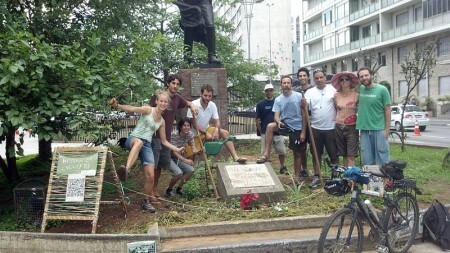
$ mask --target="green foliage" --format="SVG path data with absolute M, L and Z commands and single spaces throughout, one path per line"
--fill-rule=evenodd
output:
M 201 177 L 203 177 L 198 174 L 202 173 L 204 176 L 204 169 L 205 168 L 200 168 L 195 171 L 193 176 L 184 184 L 183 189 L 186 194 L 187 195 L 185 197 L 189 200 L 191 200 L 199 198 L 202 196 L 202 189 L 204 189 L 203 184 L 202 186 Z

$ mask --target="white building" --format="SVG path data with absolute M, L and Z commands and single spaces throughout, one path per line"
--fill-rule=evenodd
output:
M 273 62 L 279 66 L 278 71 L 279 75 L 292 74 L 292 51 L 291 28 L 291 19 L 290 0 L 243 0 L 234 5 L 225 5 L 218 1 L 213 1 L 216 17 L 221 17 L 226 20 L 231 21 L 235 29 L 231 35 L 230 33 L 231 40 L 237 42 L 242 50 L 245 52 L 245 57 L 255 60 L 260 59 L 265 59 Z M 250 30 L 246 29 L 250 23 Z
M 364 50 L 373 51 L 381 67 L 378 72 L 378 81 L 386 81 L 390 84 L 393 101 L 397 103 L 401 102 L 406 94 L 406 85 L 404 79 L 400 73 L 400 65 L 409 51 L 416 47 L 423 47 L 435 39 L 439 41 L 438 52 L 438 64 L 413 93 L 420 101 L 422 106 L 430 97 L 437 106 L 434 111 L 438 116 L 449 109 L 436 100 L 450 94 L 450 66 L 445 63 L 450 63 L 450 0 L 313 0 L 311 1 L 303 1 L 303 36 L 301 44 L 304 53 L 301 65 L 326 69 L 327 73 L 332 74 L 342 71 L 356 71 L 361 67 L 370 63 L 361 59 L 356 59 L 357 52 Z

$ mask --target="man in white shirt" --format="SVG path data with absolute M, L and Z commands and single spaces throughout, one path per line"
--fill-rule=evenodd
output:
M 336 148 L 336 144 L 334 134 L 336 111 L 334 104 L 334 95 L 336 92 L 335 88 L 331 85 L 326 83 L 326 73 L 320 69 L 313 72 L 313 76 L 316 86 L 306 91 L 305 96 L 308 107 L 311 112 L 311 116 L 310 118 L 312 131 L 318 157 L 321 158 L 325 147 L 332 164 L 338 163 L 338 160 Z M 308 187 L 313 188 L 320 186 L 320 164 L 317 164 L 313 158 L 314 173 L 315 174 L 311 184 Z
M 224 139 L 228 138 L 229 134 L 227 130 L 220 128 L 220 122 L 217 107 L 215 103 L 211 101 L 213 94 L 213 88 L 208 84 L 201 86 L 201 97 L 191 102 L 198 107 L 198 114 L 196 117 L 196 125 L 193 126 L 200 131 L 202 139 L 211 140 L 215 140 L 220 138 Z M 244 163 L 248 160 L 243 157 L 239 157 L 236 152 L 233 142 L 229 141 L 225 143 L 225 145 L 231 155 L 236 162 L 240 163 Z M 187 115 L 188 118 L 193 118 L 191 110 L 188 110 Z M 210 127 L 209 123 L 212 119 L 212 124 Z

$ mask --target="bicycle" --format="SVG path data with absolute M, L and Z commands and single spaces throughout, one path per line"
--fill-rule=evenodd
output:
M 450 152 L 448 152 L 444 158 L 443 160 L 442 167 L 444 169 L 450 169 Z
M 369 190 L 360 189 L 358 182 L 341 176 L 347 169 L 339 165 L 330 165 L 333 173 L 337 177 L 326 182 L 325 189 L 329 194 L 340 196 L 351 192 L 351 200 L 344 207 L 333 214 L 327 219 L 321 232 L 318 245 L 318 252 L 361 252 L 363 248 L 363 225 L 367 224 L 371 229 L 369 233 L 374 239 L 378 238 L 379 241 L 375 248 L 379 252 L 384 252 L 404 253 L 410 248 L 416 236 L 419 220 L 419 211 L 416 198 L 416 194 L 421 194 L 414 180 L 407 179 L 403 179 L 403 170 L 406 165 L 406 162 L 400 162 L 392 161 L 376 171 L 366 172 L 361 171 L 358 175 L 363 179 L 367 180 L 373 176 L 383 178 L 387 185 L 380 192 Z M 383 210 L 378 218 L 378 212 L 371 205 L 366 203 L 361 200 L 361 194 L 383 198 Z
M 396 131 L 390 131 L 389 138 L 389 140 L 390 142 L 399 143 L 402 145 L 404 145 L 404 143 L 406 136 L 404 137 L 402 137 L 402 133 L 400 131 L 400 133 Z

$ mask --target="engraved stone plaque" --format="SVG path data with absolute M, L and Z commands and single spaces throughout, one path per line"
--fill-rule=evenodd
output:
M 211 85 L 214 90 L 215 91 L 213 95 L 216 96 L 217 94 L 218 89 L 217 82 L 217 73 L 215 72 L 204 72 L 200 73 L 192 73 L 191 78 L 191 93 L 195 96 L 200 96 L 201 92 L 201 87 L 206 84 L 207 84 Z
M 251 164 L 244 166 L 235 165 L 230 165 L 226 167 L 228 175 L 230 179 L 232 187 L 236 188 L 255 187 L 270 186 L 274 186 L 275 184 L 268 171 L 264 164 Z
M 260 196 L 260 201 L 265 202 L 276 202 L 283 198 L 285 194 L 285 191 L 278 177 L 269 163 L 262 164 L 250 163 L 245 164 L 231 163 L 218 163 L 217 178 L 219 196 L 225 200 L 229 200 L 235 197 L 239 197 L 243 194 L 246 194 L 249 190 L 253 193 L 258 193 Z

